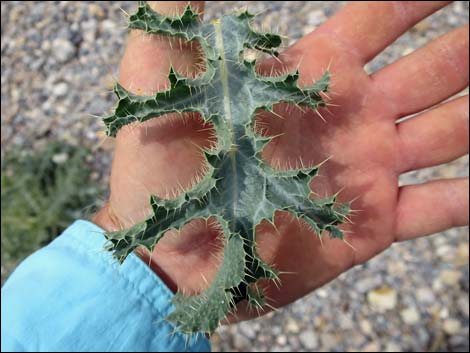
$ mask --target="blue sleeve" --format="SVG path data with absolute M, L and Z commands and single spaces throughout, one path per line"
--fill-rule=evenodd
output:
M 170 301 L 173 295 L 165 285 L 139 258 L 132 253 L 120 267 L 103 248 L 106 241 L 100 228 L 90 222 L 76 221 L 60 236 L 47 246 L 27 258 L 10 277 L 1 290 L 1 351 L 188 351 L 210 351 L 210 345 L 206 336 L 191 337 L 177 333 L 173 334 L 173 326 L 163 319 L 174 309 Z

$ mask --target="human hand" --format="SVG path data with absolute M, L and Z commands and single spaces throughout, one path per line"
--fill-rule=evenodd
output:
M 257 228 L 258 251 L 263 258 L 285 274 L 281 275 L 282 289 L 267 283 L 267 293 L 271 305 L 278 307 L 293 301 L 331 280 L 354 265 L 363 263 L 390 246 L 393 242 L 410 239 L 468 223 L 468 179 L 437 181 L 417 186 L 398 187 L 398 176 L 403 172 L 446 162 L 468 153 L 468 96 L 457 99 L 397 125 L 396 120 L 404 116 L 422 111 L 448 98 L 468 85 L 468 26 L 456 30 L 436 40 L 427 46 L 370 76 L 364 72 L 363 66 L 407 29 L 446 3 L 433 2 L 425 4 L 383 3 L 351 4 L 314 32 L 300 40 L 280 56 L 280 61 L 266 61 L 259 70 L 266 72 L 299 68 L 302 84 L 309 84 L 329 66 L 332 74 L 332 91 L 330 113 L 321 111 L 326 123 L 314 112 L 293 111 L 287 119 L 282 120 L 263 114 L 260 118 L 269 129 L 264 133 L 279 135 L 265 150 L 264 156 L 271 164 L 284 166 L 288 161 L 299 159 L 314 164 L 329 158 L 312 183 L 312 191 L 323 196 L 340 191 L 340 201 L 356 199 L 352 208 L 359 210 L 353 218 L 346 237 L 348 244 L 324 238 L 323 243 L 290 215 L 280 212 L 275 217 L 276 230 L 266 222 Z M 95 218 L 95 222 L 108 230 L 124 229 L 149 216 L 148 202 L 150 194 L 164 196 L 188 185 L 204 163 L 198 147 L 210 143 L 210 133 L 200 120 L 193 116 L 183 121 L 179 116 L 122 129 L 118 135 L 111 179 L 111 196 L 108 204 Z M 218 269 L 208 254 L 217 249 L 215 229 L 202 222 L 194 222 L 179 235 L 166 235 L 151 254 L 140 254 L 171 288 L 190 293 L 198 292 Z M 170 63 L 190 75 L 198 71 L 198 54 L 189 46 L 169 45 L 168 40 L 132 33 L 121 66 L 120 83 L 135 94 L 150 94 L 165 87 Z M 175 4 L 161 3 L 154 8 L 159 12 L 175 8 Z M 246 317 L 241 309 L 237 313 L 239 318 Z M 282 115 L 284 107 L 280 104 L 277 108 Z M 186 2 L 179 2 L 179 9 L 183 8 Z

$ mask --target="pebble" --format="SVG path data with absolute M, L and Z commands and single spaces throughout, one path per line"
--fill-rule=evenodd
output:
M 361 320 L 359 323 L 361 329 L 363 333 L 367 335 L 371 335 L 373 332 L 373 328 L 371 323 L 367 320 Z
M 381 281 L 381 277 L 375 275 L 374 276 L 368 277 L 366 276 L 365 278 L 361 279 L 357 282 L 357 288 L 363 293 L 365 293 L 380 285 Z
M 76 49 L 74 45 L 68 40 L 60 38 L 56 39 L 52 42 L 52 51 L 53 55 L 59 63 L 64 63 L 68 61 L 74 56 Z
M 442 308 L 441 309 L 439 312 L 439 317 L 442 319 L 448 318 L 449 316 L 449 309 L 446 307 Z
M 65 163 L 68 159 L 68 157 L 69 157 L 67 153 L 57 153 L 59 154 L 54 154 L 52 157 L 52 161 L 57 164 L 61 164 Z
M 468 318 L 469 316 L 469 308 L 470 304 L 469 301 L 469 297 L 468 292 L 467 294 L 459 298 L 457 302 L 460 312 Z
M 401 53 L 402 56 L 406 56 L 410 54 L 415 51 L 413 48 L 408 47 L 404 49 Z
M 420 313 L 414 307 L 410 307 L 410 308 L 403 309 L 400 313 L 400 315 L 403 321 L 407 324 L 412 325 L 417 324 L 420 320 Z
M 468 352 L 469 350 L 469 342 L 468 337 L 455 335 L 449 338 L 449 342 L 453 349 L 452 351 L 457 352 Z
M 384 286 L 369 292 L 367 296 L 368 301 L 372 308 L 379 312 L 384 312 L 388 310 L 394 309 L 397 303 L 397 295 L 396 291 L 392 288 Z
M 307 22 L 308 24 L 313 26 L 317 26 L 323 23 L 326 19 L 326 18 L 323 11 L 321 10 L 313 10 L 315 11 L 311 11 L 307 16 Z
M 92 42 L 95 40 L 97 32 L 98 27 L 98 23 L 95 19 L 91 19 L 82 23 L 81 24 L 81 29 L 83 37 L 86 42 Z
M 67 93 L 68 87 L 67 83 L 63 82 L 60 82 L 54 86 L 52 92 L 55 96 L 60 97 L 64 96 Z
M 469 263 L 469 243 L 468 242 L 464 243 L 463 243 L 458 246 L 455 260 L 455 264 L 461 266 L 470 264 Z
M 270 351 L 275 352 L 288 352 L 290 351 L 288 347 L 284 347 L 277 345 L 273 345 L 275 346 L 270 347 Z
M 436 253 L 436 255 L 440 257 L 444 260 L 449 262 L 452 260 L 453 256 L 452 252 L 455 250 L 452 246 L 446 244 L 437 248 Z
M 92 4 L 94 3 L 90 4 L 89 3 L 88 7 L 90 14 L 95 17 L 100 19 L 100 18 L 104 17 L 105 13 L 102 7 L 96 4 Z
M 237 349 L 244 350 L 250 345 L 250 340 L 246 337 L 245 336 L 240 334 L 236 334 L 233 338 L 234 345 Z
M 443 329 L 445 333 L 452 336 L 452 335 L 456 335 L 460 332 L 461 328 L 461 324 L 459 320 L 448 318 L 450 319 L 446 319 L 443 324 Z
M 423 304 L 430 304 L 434 302 L 435 302 L 435 296 L 433 292 L 430 288 L 424 287 L 420 287 L 416 292 L 416 296 L 419 302 Z
M 286 326 L 286 330 L 287 332 L 296 334 L 297 333 L 300 331 L 300 328 L 296 321 L 289 317 Z
M 390 342 L 386 344 L 384 351 L 387 352 L 401 352 L 403 351 L 399 344 L 392 342 Z
M 380 345 L 379 343 L 374 341 L 367 344 L 363 347 L 361 351 L 364 352 L 379 352 L 380 350 Z
M 257 331 L 254 326 L 255 325 L 251 325 L 247 322 L 243 322 L 239 324 L 239 328 L 242 333 L 247 337 L 251 339 L 255 338 L 256 336 L 256 331 Z
M 309 330 L 301 333 L 299 336 L 300 341 L 302 344 L 306 349 L 310 349 L 312 350 L 317 348 L 318 346 L 318 339 L 316 335 L 313 331 Z
M 284 335 L 279 335 L 276 339 L 276 341 L 279 345 L 284 346 L 287 342 L 287 337 Z
M 107 19 L 101 22 L 101 29 L 104 31 L 112 31 L 116 29 L 116 24 L 111 20 Z
M 345 330 L 350 330 L 354 328 L 355 324 L 353 321 L 352 317 L 346 313 L 341 314 L 339 318 L 340 326 Z
M 419 33 L 427 31 L 430 27 L 430 24 L 428 20 L 426 19 L 421 21 L 412 28 L 412 31 L 418 32 Z
M 442 270 L 439 276 L 439 280 L 441 281 L 443 285 L 448 286 L 457 286 L 462 276 L 462 273 L 458 271 L 452 270 Z
M 330 351 L 334 348 L 337 347 L 340 340 L 339 338 L 332 334 L 331 334 L 326 333 L 322 334 L 320 338 L 321 340 L 321 348 L 324 350 Z

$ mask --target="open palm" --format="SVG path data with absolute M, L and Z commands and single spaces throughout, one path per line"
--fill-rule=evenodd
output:
M 301 84 L 309 85 L 328 68 L 333 75 L 328 109 L 315 112 L 279 104 L 275 109 L 278 114 L 261 113 L 257 122 L 262 134 L 278 136 L 264 149 L 264 158 L 275 167 L 284 168 L 300 162 L 310 165 L 324 161 L 319 174 L 312 182 L 313 195 L 326 196 L 339 192 L 340 201 L 354 200 L 346 242 L 319 238 L 288 213 L 277 212 L 274 225 L 263 223 L 257 227 L 258 253 L 281 272 L 282 291 L 273 283 L 266 283 L 267 294 L 273 307 L 285 305 L 312 291 L 357 264 L 365 262 L 397 241 L 410 239 L 468 223 L 468 179 L 435 181 L 419 185 L 399 187 L 398 177 L 403 172 L 447 162 L 468 153 L 468 95 L 445 103 L 397 124 L 398 119 L 427 109 L 445 100 L 468 85 L 468 26 L 453 31 L 414 53 L 371 75 L 365 73 L 363 66 L 410 27 L 446 4 L 441 2 L 407 4 L 393 3 L 351 4 L 316 31 L 300 40 L 274 60 L 266 60 L 259 69 L 262 73 L 300 69 Z M 169 116 L 161 121 L 149 121 L 142 126 L 125 128 L 118 134 L 116 152 L 111 179 L 111 196 L 108 205 L 94 218 L 97 223 L 109 230 L 128 226 L 147 217 L 149 194 L 168 195 L 168 191 L 190 183 L 204 163 L 198 147 L 210 143 L 210 131 L 198 117 Z M 164 237 L 151 255 L 142 251 L 141 255 L 171 288 L 194 294 L 204 287 L 217 270 L 217 262 L 210 254 L 218 249 L 216 230 L 210 224 L 195 221 L 180 233 Z M 149 94 L 165 87 L 169 64 L 193 72 L 198 68 L 193 49 L 185 45 L 176 49 L 165 40 L 132 33 L 121 67 L 120 82 L 136 94 Z M 173 5 L 155 5 L 158 11 L 168 11 Z M 247 317 L 241 308 L 237 318 Z M 176 6 L 184 7 L 184 1 Z

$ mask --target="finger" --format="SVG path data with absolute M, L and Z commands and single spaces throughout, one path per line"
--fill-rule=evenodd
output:
M 400 147 L 402 159 L 402 172 L 413 170 L 436 165 L 448 162 L 466 154 L 469 150 L 469 96 L 467 95 L 444 104 L 432 110 L 398 124 L 398 132 L 400 139 Z
M 139 221 L 146 219 L 152 212 L 149 202 L 150 195 L 156 195 L 163 198 L 171 198 L 192 184 L 197 176 L 203 174 L 206 169 L 205 159 L 200 148 L 210 146 L 212 135 L 210 128 L 198 114 L 184 114 L 184 116 L 175 113 L 135 125 L 129 125 L 120 129 L 116 139 L 116 146 L 111 175 L 110 204 L 114 206 L 112 212 L 125 228 Z M 178 69 L 185 67 L 189 73 L 199 70 L 197 63 L 197 56 L 190 45 L 164 36 L 148 35 L 136 30 L 131 32 L 120 69 L 120 83 L 127 89 L 136 94 L 149 95 L 167 86 L 168 76 L 170 65 Z M 171 15 L 182 12 L 188 2 L 158 2 L 150 4 L 155 11 Z M 198 12 L 202 11 L 203 2 L 190 3 Z
M 312 34 L 312 37 L 321 34 L 326 34 L 331 36 L 336 41 L 343 43 L 346 49 L 356 54 L 364 64 L 369 61 L 415 24 L 424 18 L 446 5 L 449 2 L 441 1 L 405 2 L 397 1 L 387 2 L 378 1 L 374 2 L 353 2 L 333 17 Z
M 186 190 L 207 173 L 207 164 L 204 154 L 200 151 L 204 148 L 209 148 L 214 141 L 211 126 L 204 122 L 199 114 L 189 113 L 183 115 L 177 114 L 171 114 L 147 121 L 141 124 L 124 127 L 118 132 L 113 162 L 110 183 L 111 187 L 110 204 L 118 206 L 113 211 L 115 215 L 121 222 L 126 227 L 148 218 L 152 211 L 149 200 L 151 195 L 155 195 L 161 198 L 170 199 L 180 195 L 182 190 Z
M 143 95 L 150 95 L 167 87 L 170 66 L 172 66 L 181 74 L 187 76 L 195 76 L 201 69 L 202 65 L 202 56 L 198 44 L 186 42 L 181 39 L 167 37 L 153 34 L 149 35 L 137 30 L 130 32 L 127 45 L 120 67 L 119 82 L 128 90 L 136 94 Z M 148 3 L 155 11 L 170 16 L 181 14 L 188 2 L 184 1 L 168 2 L 154 1 Z M 196 12 L 202 12 L 204 7 L 204 1 L 189 2 Z
M 438 38 L 426 46 L 388 66 L 371 76 L 377 88 L 383 92 L 390 100 L 395 109 L 395 118 L 418 112 L 442 101 L 465 88 L 468 84 L 469 72 L 469 41 L 468 24 Z
M 397 214 L 397 222 L 396 241 L 403 241 L 438 232 L 454 227 L 468 225 L 469 219 L 469 178 L 459 178 L 461 179 L 442 180 L 434 181 L 422 184 L 405 186 L 400 188 L 398 197 Z

